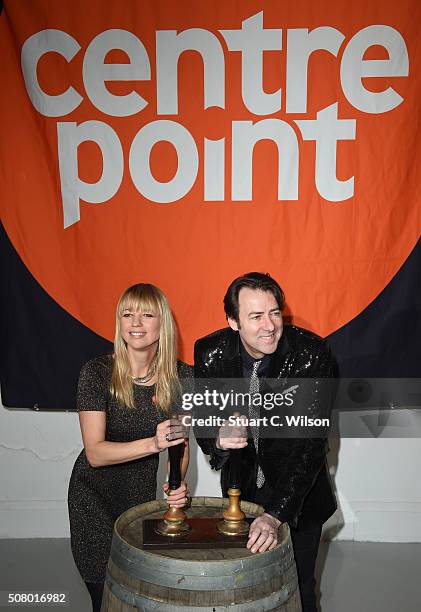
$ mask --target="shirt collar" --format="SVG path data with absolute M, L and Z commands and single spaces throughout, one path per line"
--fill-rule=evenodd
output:
M 271 360 L 271 355 L 265 355 L 260 359 L 255 359 L 249 354 L 240 340 L 240 353 L 243 369 L 247 371 L 252 371 L 254 364 L 258 361 L 262 362 L 261 363 L 258 369 L 258 372 L 261 373 L 265 372 L 268 368 Z
M 240 340 L 239 332 L 235 331 L 228 327 L 227 329 L 228 335 L 228 340 L 224 352 L 225 358 L 230 359 L 238 358 L 241 353 L 242 356 L 241 348 L 243 348 L 244 352 L 248 355 L 243 346 Z M 284 355 L 290 350 L 290 343 L 288 339 L 288 325 L 284 325 L 283 332 L 278 344 L 277 348 L 273 355 L 279 356 Z M 249 358 L 255 361 L 250 355 Z M 270 363 L 270 356 L 268 356 Z

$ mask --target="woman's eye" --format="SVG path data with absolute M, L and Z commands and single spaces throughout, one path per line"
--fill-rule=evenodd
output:
M 128 312 L 122 314 L 124 315 L 121 315 L 125 318 L 128 318 L 132 316 L 132 313 L 126 313 Z
M 144 313 L 144 315 L 143 316 L 147 318 L 152 318 L 154 315 L 151 313 Z

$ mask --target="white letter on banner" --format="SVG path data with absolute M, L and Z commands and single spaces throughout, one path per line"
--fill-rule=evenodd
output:
M 204 109 L 214 106 L 225 108 L 225 68 L 223 51 L 217 36 L 204 29 L 193 28 L 177 34 L 174 30 L 156 32 L 157 107 L 157 114 L 174 115 L 178 113 L 178 63 L 180 55 L 186 51 L 198 51 L 202 57 L 204 68 Z
M 40 114 L 49 117 L 55 117 L 64 116 L 76 109 L 83 99 L 73 87 L 69 87 L 64 93 L 57 95 L 49 95 L 42 90 L 39 84 L 37 76 L 37 66 L 40 59 L 45 53 L 54 52 L 59 54 L 70 62 L 79 50 L 80 46 L 74 38 L 65 32 L 57 29 L 45 29 L 29 37 L 22 46 L 21 55 L 21 65 L 27 91 L 33 105 Z
M 355 140 L 356 128 L 356 119 L 337 119 L 338 104 L 335 103 L 318 112 L 316 120 L 296 120 L 295 122 L 300 129 L 304 140 L 316 140 L 316 157 L 315 180 L 318 193 L 325 199 L 333 202 L 346 200 L 354 195 L 354 176 L 342 182 L 336 178 L 336 168 L 337 140 Z
M 165 203 L 177 201 L 187 194 L 192 187 L 197 177 L 199 159 L 195 141 L 187 129 L 174 121 L 164 120 L 159 120 L 150 123 L 141 128 L 133 140 L 129 155 L 129 168 L 134 185 L 141 195 L 154 202 Z M 159 182 L 153 177 L 150 167 L 150 154 L 154 145 L 162 141 L 169 142 L 176 150 L 178 158 L 178 167 L 175 175 L 169 182 Z
M 249 111 L 257 115 L 268 115 L 281 110 L 281 88 L 272 93 L 265 93 L 263 89 L 263 51 L 268 50 L 282 50 L 282 29 L 263 29 L 263 23 L 263 11 L 243 21 L 241 30 L 220 30 L 226 41 L 230 51 L 242 51 L 242 95 L 243 101 Z
M 320 27 L 310 31 L 305 28 L 289 29 L 287 35 L 287 56 L 286 79 L 286 113 L 303 113 L 307 112 L 308 75 L 308 63 L 310 55 L 317 50 L 323 50 L 327 51 L 336 57 L 340 46 L 345 37 L 341 32 L 334 28 L 330 27 Z
M 137 37 L 130 32 L 120 29 L 110 29 L 99 34 L 92 40 L 85 53 L 83 65 L 83 78 L 86 91 L 93 104 L 102 112 L 112 116 L 123 117 L 133 115 L 144 109 L 148 104 L 135 90 L 126 95 L 115 95 L 110 93 L 105 85 L 105 81 L 141 81 L 150 80 L 151 76 L 149 59 L 146 49 Z M 130 59 L 130 63 L 109 64 L 104 62 L 107 54 L 114 49 L 122 49 Z
M 223 201 L 225 188 L 224 176 L 225 168 L 225 139 L 213 140 L 205 138 L 204 141 L 204 201 Z
M 111 127 L 101 121 L 88 121 L 78 125 L 72 122 L 57 122 L 58 146 L 58 155 L 65 229 L 80 220 L 80 200 L 92 203 L 102 203 L 112 198 L 119 189 L 123 176 L 124 164 L 122 147 L 118 137 Z M 85 141 L 91 141 L 97 144 L 102 154 L 103 166 L 102 177 L 95 183 L 88 183 L 81 181 L 78 175 L 78 146 Z
M 254 124 L 250 121 L 234 121 L 232 133 L 232 199 L 236 201 L 252 201 L 252 172 L 253 150 L 256 143 L 262 140 L 270 140 L 276 143 L 278 150 L 278 200 L 298 200 L 298 162 L 299 152 L 297 138 L 294 130 L 288 123 L 278 119 L 265 119 Z
M 382 113 L 392 110 L 402 102 L 403 98 L 390 86 L 382 92 L 373 92 L 366 89 L 361 81 L 362 77 L 409 76 L 409 64 L 407 48 L 402 35 L 392 27 L 383 25 L 374 25 L 362 29 L 354 35 L 345 48 L 341 62 L 340 75 L 343 91 L 347 99 L 356 109 L 368 113 Z M 382 45 L 387 51 L 390 59 L 376 60 L 364 60 L 363 57 L 368 48 L 375 45 Z

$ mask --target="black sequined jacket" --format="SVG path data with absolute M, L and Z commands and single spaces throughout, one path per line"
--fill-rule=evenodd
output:
M 242 499 L 254 501 L 256 493 L 256 475 L 259 462 L 265 476 L 265 498 L 262 503 L 267 512 L 298 529 L 307 529 L 325 522 L 337 508 L 326 461 L 328 448 L 326 438 L 263 438 L 259 440 L 258 457 L 251 439 L 246 447 L 241 450 L 241 483 Z M 286 325 L 277 348 L 271 359 L 267 378 L 332 378 L 335 372 L 335 363 L 327 346 L 321 338 L 307 330 L 290 325 Z M 243 378 L 238 332 L 227 328 L 215 332 L 197 341 L 195 345 L 195 378 Z M 222 453 L 216 449 L 214 440 L 199 438 L 198 442 L 204 453 L 211 456 L 210 462 L 213 469 L 221 469 L 221 485 L 224 496 L 229 486 L 229 453 Z M 316 418 L 322 414 L 326 417 L 326 406 L 321 406 L 318 383 L 314 382 L 314 391 L 305 407 L 305 411 L 308 417 Z

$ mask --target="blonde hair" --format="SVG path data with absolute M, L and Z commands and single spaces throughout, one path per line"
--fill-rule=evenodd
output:
M 157 380 L 155 392 L 156 404 L 165 414 L 170 414 L 171 406 L 180 390 L 180 385 L 177 372 L 177 343 L 175 323 L 166 297 L 162 291 L 152 284 L 140 283 L 127 288 L 120 298 L 116 310 L 116 325 L 112 374 L 111 378 L 110 391 L 120 404 L 134 408 L 133 381 L 126 343 L 122 337 L 120 322 L 124 310 L 147 312 L 151 312 L 160 317 L 160 333 L 156 358 L 156 364 Z

